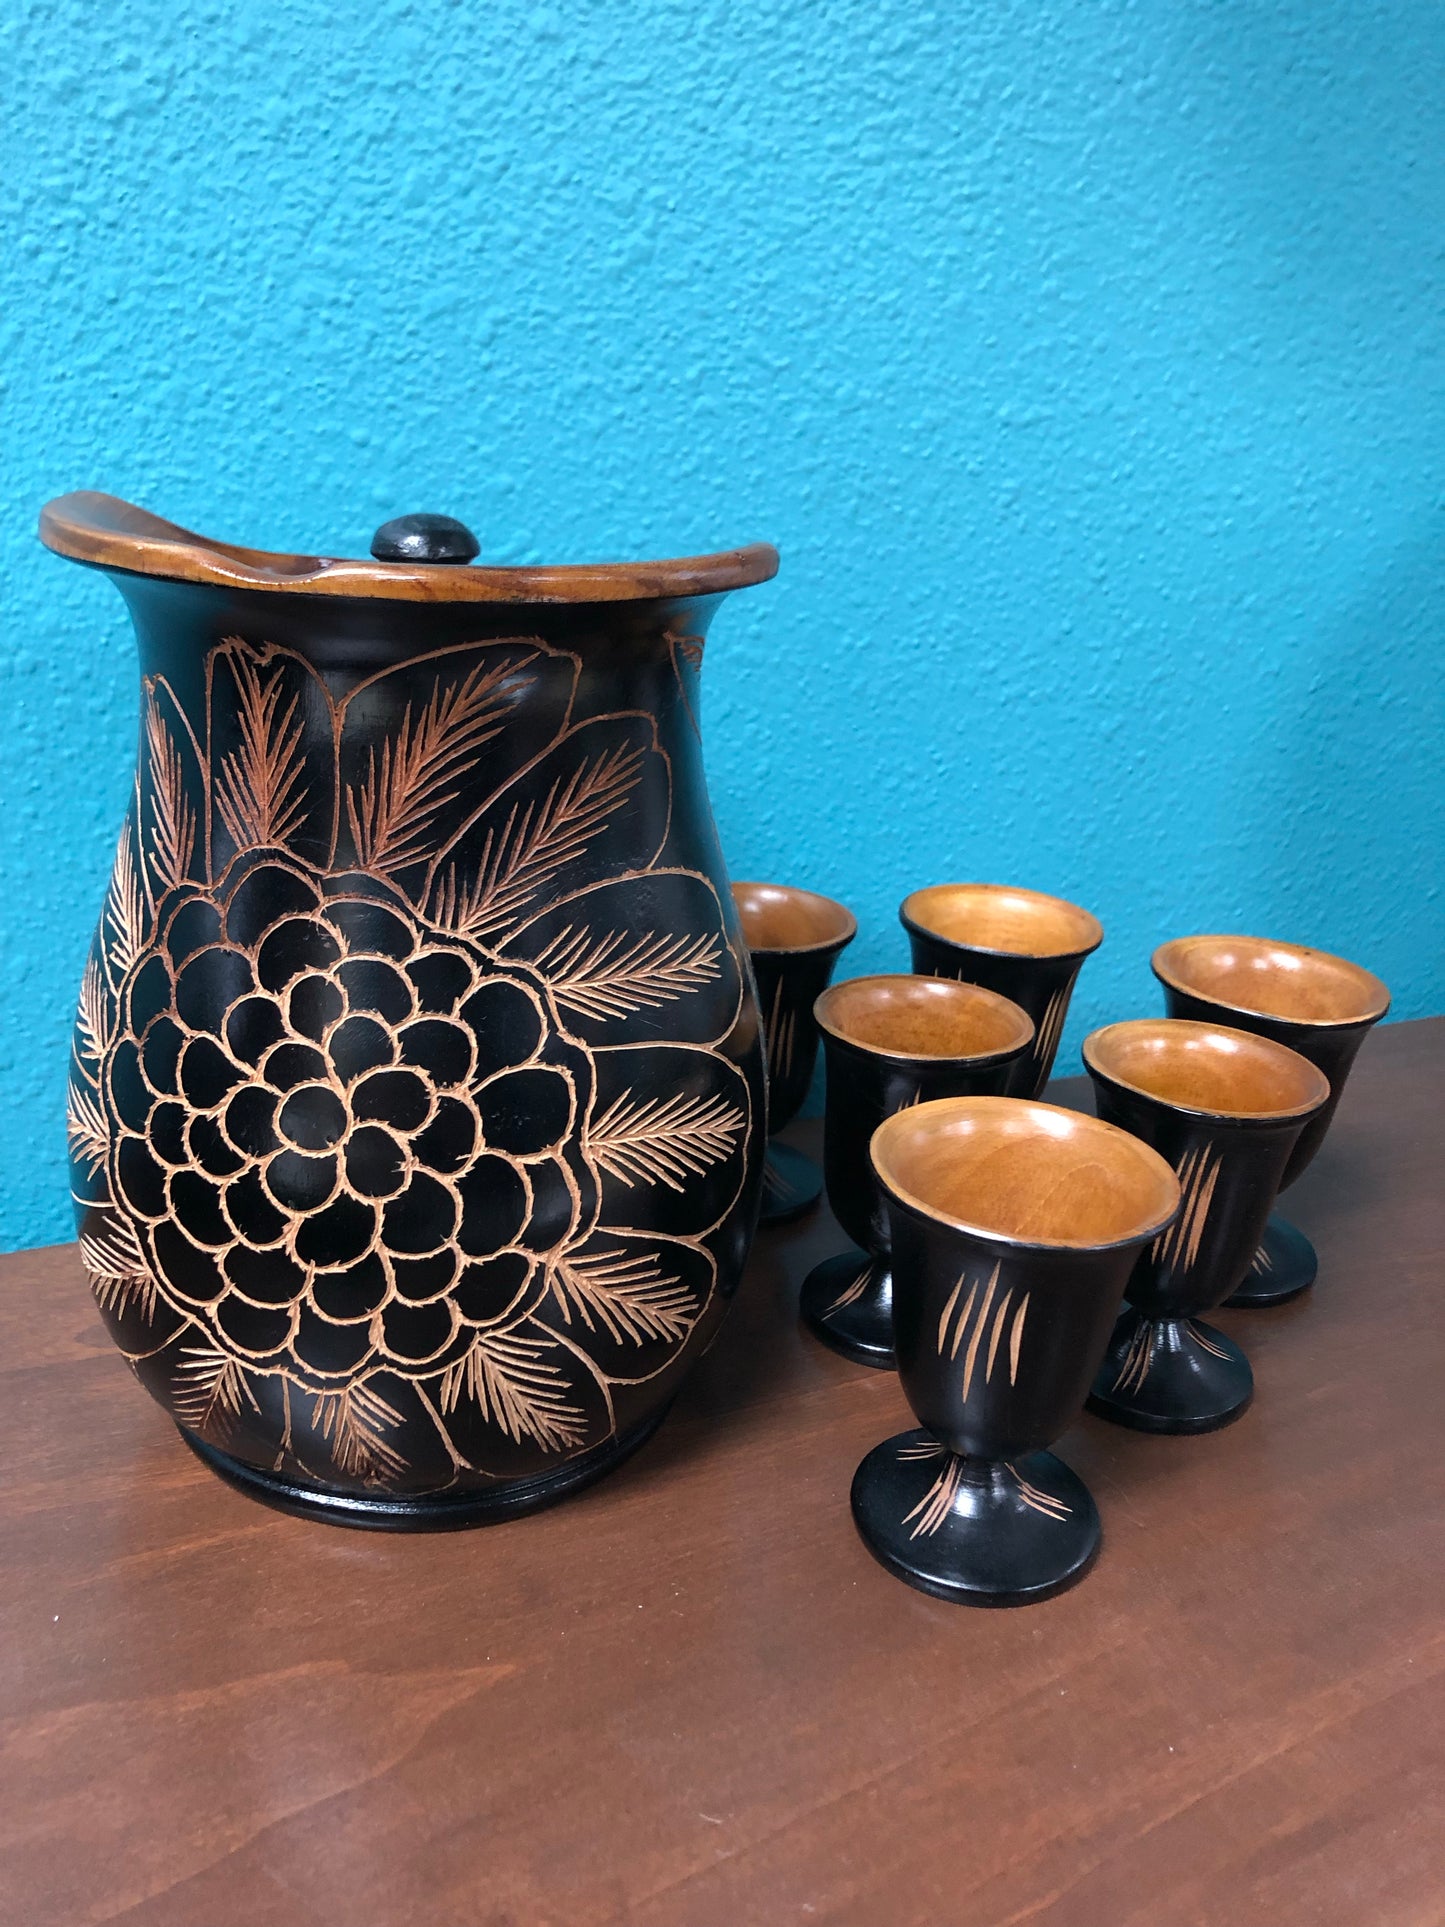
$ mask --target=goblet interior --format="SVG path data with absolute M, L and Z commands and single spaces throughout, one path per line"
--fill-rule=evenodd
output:
M 822 1029 L 862 1050 L 900 1058 L 966 1060 L 1024 1048 L 1032 1038 L 1034 1025 L 1016 1004 L 986 988 L 947 979 L 895 974 L 862 977 L 842 982 L 825 991 L 815 1005 L 815 1016 Z
M 1371 1022 L 1384 1015 L 1391 999 L 1386 985 L 1371 972 L 1340 957 L 1302 946 L 1243 936 L 1202 935 L 1165 942 L 1154 954 L 1153 968 L 1164 983 L 1180 992 L 1246 1013 L 1302 1024 L 1343 1025 Z
M 1092 951 L 1103 941 L 1103 928 L 1091 913 L 1065 900 L 1033 891 L 989 884 L 944 884 L 915 891 L 902 903 L 903 920 L 953 943 L 1000 954 L 1033 957 L 1065 956 Z
M 893 1114 L 874 1133 L 871 1146 L 874 1165 L 883 1182 L 905 1203 L 958 1229 L 1029 1244 L 1097 1248 L 1153 1237 L 1174 1215 L 1180 1194 L 1171 1168 L 1142 1141 L 1097 1119 L 1034 1101 L 995 1097 L 942 1099 Z
M 1321 1071 L 1301 1055 L 1260 1035 L 1185 1019 L 1133 1019 L 1104 1027 L 1085 1040 L 1084 1057 L 1090 1069 L 1126 1088 L 1179 1108 L 1220 1117 L 1288 1118 L 1309 1115 L 1328 1099 L 1331 1087 Z
M 751 951 L 803 951 L 843 945 L 857 932 L 856 918 L 843 905 L 823 895 L 794 887 L 754 882 L 734 882 L 732 890 L 742 924 L 745 941 Z

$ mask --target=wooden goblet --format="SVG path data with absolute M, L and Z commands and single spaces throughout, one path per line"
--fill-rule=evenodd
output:
M 1083 1046 L 1100 1117 L 1138 1136 L 1172 1163 L 1185 1199 L 1178 1220 L 1141 1254 L 1126 1286 L 1127 1307 L 1119 1319 L 1089 1400 L 1090 1409 L 1121 1424 L 1152 1432 L 1193 1433 L 1216 1429 L 1243 1414 L 1253 1394 L 1249 1361 L 1233 1341 L 1198 1319 L 1230 1297 L 1249 1268 L 1283 1173 L 1302 1133 L 1329 1099 L 1329 1082 L 1306 1058 L 1266 1038 L 1217 1025 L 1165 1018 L 1124 1021 L 1093 1032 Z
M 731 886 L 753 965 L 764 1024 L 768 1086 L 768 1141 L 759 1224 L 772 1226 L 794 1219 L 815 1205 L 822 1188 L 822 1174 L 814 1160 L 793 1147 L 776 1142 L 775 1134 L 795 1116 L 809 1088 L 818 1048 L 813 1005 L 830 980 L 838 956 L 857 933 L 856 919 L 844 906 L 823 895 L 794 887 L 739 881 Z
M 1062 899 L 1029 890 L 982 884 L 945 884 L 914 891 L 902 904 L 899 917 L 909 935 L 913 967 L 918 973 L 960 979 L 989 988 L 1020 1005 L 1036 1027 L 1033 1048 L 1014 1066 L 1010 1093 L 1030 1098 L 1042 1092 L 1049 1079 L 1075 981 L 1084 961 L 1103 942 L 1103 928 L 1092 914 Z
M 933 977 L 877 975 L 848 980 L 825 991 L 814 1006 L 827 1066 L 824 1165 L 829 1202 L 842 1228 L 859 1248 L 822 1262 L 805 1278 L 799 1306 L 804 1320 L 819 1339 L 859 1363 L 893 1367 L 892 1293 L 887 1216 L 868 1150 L 873 1131 L 892 1112 L 938 1097 L 1004 1093 L 1012 1067 L 1033 1042 L 1033 1024 L 1017 1005 L 979 986 Z
M 906 1582 L 937 1597 L 980 1605 L 1018 1604 L 1046 1598 L 1079 1580 L 1094 1560 L 1101 1540 L 1097 1509 L 1084 1483 L 1047 1450 L 1081 1407 L 1108 1337 L 1125 1281 L 1139 1250 L 1171 1223 L 1179 1207 L 1179 1185 L 1167 1164 L 1138 1139 L 1093 1118 L 1034 1102 L 987 1096 L 937 1100 L 893 1113 L 874 1133 L 871 1156 L 887 1201 L 894 1275 L 894 1328 L 902 1387 L 923 1428 L 888 1439 L 865 1458 L 853 1479 L 852 1509 L 860 1534 L 878 1560 Z
M 1330 1098 L 1302 1132 L 1278 1188 L 1285 1189 L 1303 1173 L 1323 1141 L 1357 1052 L 1370 1028 L 1388 1012 L 1391 993 L 1371 972 L 1324 951 L 1248 937 L 1209 935 L 1172 940 L 1155 951 L 1151 966 L 1165 989 L 1170 1016 L 1219 1023 L 1260 1034 L 1305 1056 L 1329 1079 Z M 1317 1274 L 1317 1256 L 1308 1238 L 1276 1212 L 1270 1217 L 1246 1277 L 1227 1304 L 1250 1309 L 1283 1303 L 1311 1286 Z

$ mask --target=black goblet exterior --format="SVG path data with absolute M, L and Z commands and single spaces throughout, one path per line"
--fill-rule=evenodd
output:
M 1383 985 L 1355 966 L 1346 966 L 1362 980 L 1362 1015 L 1341 1022 L 1295 1018 L 1261 1011 L 1210 996 L 1171 980 L 1167 955 L 1176 946 L 1164 945 L 1155 955 L 1152 966 L 1164 989 L 1168 1015 L 1182 1019 L 1219 1023 L 1258 1034 L 1301 1054 L 1326 1076 L 1330 1086 L 1329 1099 L 1300 1135 L 1280 1181 L 1279 1191 L 1287 1190 L 1308 1168 L 1327 1134 L 1352 1067 L 1367 1034 L 1389 1009 L 1389 996 Z M 1233 1308 L 1269 1308 L 1297 1297 L 1315 1282 L 1319 1263 L 1312 1242 L 1288 1219 L 1273 1211 L 1242 1283 L 1226 1302 Z M 1286 954 L 1298 947 L 1277 946 Z M 1331 964 L 1344 961 L 1317 956 Z
M 1083 963 L 1103 941 L 1103 931 L 1089 914 L 1058 899 L 1038 898 L 1040 902 L 1059 905 L 1084 931 L 1071 946 L 1046 955 L 991 947 L 984 941 L 964 941 L 920 922 L 920 905 L 931 893 L 923 890 L 904 900 L 899 917 L 909 937 L 913 971 L 975 983 L 1011 1000 L 1025 1011 L 1036 1029 L 1033 1044 L 1012 1068 L 1008 1093 L 1025 1098 L 1039 1097 L 1049 1082 L 1073 991 Z M 1017 892 L 1023 898 L 1037 897 L 1037 893 Z
M 889 1222 L 884 1199 L 868 1150 L 874 1129 L 893 1112 L 944 1096 L 1005 1095 L 1013 1068 L 1033 1044 L 1033 1026 L 1013 1003 L 975 986 L 960 987 L 955 996 L 974 996 L 984 1004 L 993 1036 L 1010 1036 L 1006 1045 L 970 1056 L 914 1055 L 878 1049 L 830 1028 L 827 1005 L 853 986 L 845 985 L 819 999 L 818 1017 L 826 1063 L 827 1093 L 824 1133 L 824 1167 L 829 1204 L 840 1225 L 858 1248 L 822 1262 L 805 1279 L 799 1303 L 804 1321 L 820 1340 L 857 1362 L 885 1369 L 894 1367 Z M 878 985 L 911 983 L 910 978 L 878 979 Z
M 899 1379 L 922 1428 L 882 1442 L 858 1467 L 851 1494 L 855 1522 L 869 1550 L 892 1573 L 935 1597 L 990 1607 L 1047 1600 L 1084 1577 L 1097 1555 L 1102 1535 L 1095 1501 L 1077 1475 L 1046 1450 L 1080 1410 L 1110 1331 L 1124 1283 L 1143 1244 L 1171 1221 L 1180 1198 L 1168 1166 L 1108 1144 L 1123 1135 L 1092 1119 L 1017 1100 L 982 1098 L 965 1102 L 1033 1115 L 1044 1131 L 1086 1135 L 1115 1162 L 1133 1196 L 1120 1235 L 1098 1242 L 1015 1238 L 949 1218 L 900 1192 L 882 1170 L 878 1147 L 897 1115 L 874 1136 L 875 1158 L 886 1201 L 895 1282 L 893 1316 Z M 946 1100 L 906 1113 L 910 1119 L 952 1108 Z
M 738 883 L 733 886 L 748 943 L 764 1026 L 768 1087 L 768 1145 L 765 1160 L 759 1225 L 774 1226 L 796 1219 L 815 1205 L 822 1191 L 822 1173 L 814 1160 L 794 1147 L 779 1143 L 776 1134 L 795 1117 L 810 1088 L 819 1040 L 812 1007 L 830 981 L 839 956 L 856 934 L 856 921 L 845 907 L 815 893 L 784 886 Z
M 1118 1025 L 1093 1034 L 1083 1046 L 1099 1116 L 1145 1141 L 1176 1169 L 1184 1199 L 1177 1221 L 1141 1253 L 1127 1283 L 1126 1300 L 1088 1402 L 1092 1412 L 1138 1430 L 1186 1434 L 1214 1430 L 1242 1416 L 1253 1396 L 1254 1380 L 1247 1356 L 1231 1339 L 1200 1319 L 1226 1301 L 1249 1270 L 1290 1156 L 1328 1094 L 1321 1078 L 1313 1104 L 1293 1115 L 1203 1110 L 1131 1087 L 1102 1066 L 1099 1040 L 1138 1026 Z M 1224 1027 L 1179 1024 L 1180 1031 L 1206 1029 L 1215 1037 L 1239 1036 Z

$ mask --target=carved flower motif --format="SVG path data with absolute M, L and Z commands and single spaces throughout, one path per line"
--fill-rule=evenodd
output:
M 162 680 L 148 685 L 146 757 L 82 996 L 72 1081 L 71 1130 L 83 1248 L 111 1328 L 149 1387 L 185 1426 L 251 1462 L 339 1483 L 428 1490 L 470 1475 L 523 1477 L 634 1425 L 715 1308 L 717 1240 L 733 1238 L 753 1099 L 728 1044 L 742 1009 L 736 938 L 707 876 L 660 862 L 671 822 L 671 772 L 646 715 L 571 720 L 577 661 L 531 641 L 470 645 L 361 683 L 337 703 L 298 656 L 230 641 L 212 652 L 205 717 L 193 722 Z

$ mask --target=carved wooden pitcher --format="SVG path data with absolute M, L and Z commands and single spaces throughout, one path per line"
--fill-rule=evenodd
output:
M 390 1527 L 468 1524 L 544 1504 L 616 1464 L 657 1426 L 689 1361 L 707 1345 L 737 1284 L 757 1209 L 765 1113 L 757 1008 L 702 776 L 695 693 L 706 626 L 724 592 L 769 579 L 778 559 L 766 545 L 686 561 L 551 569 L 474 568 L 475 539 L 444 517 L 409 517 L 380 531 L 369 562 L 267 554 L 209 542 L 109 497 L 85 492 L 49 504 L 40 531 L 49 548 L 109 573 L 131 609 L 142 660 L 142 724 L 133 793 L 81 992 L 70 1077 L 69 1134 L 81 1245 L 104 1321 L 138 1376 L 207 1464 L 255 1496 L 316 1517 Z

